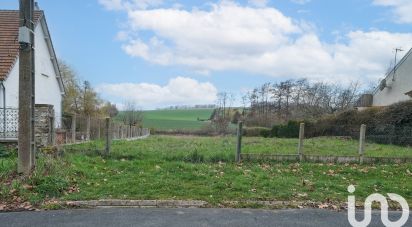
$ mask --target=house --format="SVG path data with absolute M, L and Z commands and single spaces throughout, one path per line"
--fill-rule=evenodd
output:
M 0 139 L 17 139 L 18 119 L 19 74 L 19 45 L 18 40 L 19 18 L 19 11 L 15 10 L 0 10 Z M 54 120 L 56 127 L 60 124 L 62 112 L 62 100 L 64 93 L 64 88 L 51 38 L 45 18 L 44 12 L 37 9 L 34 14 L 35 31 L 34 29 L 35 39 L 35 104 L 44 107 L 51 107 L 54 116 Z
M 374 107 L 379 107 L 388 106 L 395 103 L 403 101 L 412 100 L 412 48 L 405 55 L 396 65 L 390 72 L 386 74 L 385 78 L 381 80 L 379 84 L 372 94 L 366 94 L 362 95 L 357 104 L 358 110 L 359 108 Z

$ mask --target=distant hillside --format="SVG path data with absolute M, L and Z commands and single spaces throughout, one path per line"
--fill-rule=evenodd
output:
M 179 109 L 177 110 L 162 110 L 144 111 L 143 123 L 144 127 L 160 129 L 165 129 L 163 130 L 172 129 L 178 129 L 195 130 L 200 129 L 206 124 L 210 117 L 214 109 Z

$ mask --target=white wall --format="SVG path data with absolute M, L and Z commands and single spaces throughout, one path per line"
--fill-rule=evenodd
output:
M 412 55 L 407 57 L 403 63 L 397 68 L 395 76 L 395 80 L 393 81 L 394 76 L 393 71 L 386 79 L 388 87 L 387 87 L 381 91 L 379 90 L 374 94 L 373 101 L 373 106 L 387 106 L 398 102 L 403 101 L 411 100 L 412 99 L 408 96 L 404 94 L 412 90 Z
M 51 56 L 46 43 L 41 23 L 39 23 L 35 30 L 35 70 L 36 74 L 35 81 L 35 100 L 36 104 L 47 104 L 55 106 L 54 107 L 57 127 L 60 124 L 62 107 L 62 96 L 57 78 L 56 77 L 57 73 L 55 71 L 51 60 Z M 19 70 L 19 61 L 17 61 L 4 83 L 6 90 L 6 106 L 12 108 L 18 108 L 18 92 L 19 80 L 18 76 Z
M 17 108 L 18 106 L 18 90 L 19 80 L 18 76 L 19 70 L 19 61 L 17 60 L 6 80 L 5 79 L 4 84 L 6 91 L 6 107 L 11 108 Z

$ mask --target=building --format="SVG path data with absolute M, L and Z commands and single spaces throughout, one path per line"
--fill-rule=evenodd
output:
M 19 74 L 19 44 L 17 39 L 19 26 L 19 11 L 15 10 L 0 10 L 0 139 L 17 139 L 18 119 Z M 56 126 L 60 124 L 62 112 L 62 100 L 64 93 L 64 86 L 61 78 L 57 60 L 48 28 L 44 12 L 37 9 L 34 14 L 35 31 L 34 29 L 35 39 L 35 101 L 36 105 L 52 107 L 54 115 L 54 121 Z
M 357 108 L 372 107 L 379 107 L 388 106 L 395 103 L 403 101 L 412 100 L 412 48 L 405 55 L 396 65 L 390 72 L 386 74 L 385 78 L 381 81 L 372 94 L 364 94 L 359 100 L 357 104 Z

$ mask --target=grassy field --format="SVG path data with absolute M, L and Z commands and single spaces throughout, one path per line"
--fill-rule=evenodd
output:
M 316 138 L 305 139 L 304 144 L 304 153 L 310 155 L 325 155 L 348 156 L 354 156 L 358 155 L 358 149 L 359 143 L 357 140 L 335 137 L 318 137 Z M 289 139 L 269 138 L 269 139 L 257 137 L 244 138 L 242 152 L 245 153 L 279 154 L 297 154 L 298 139 Z M 412 147 L 404 147 L 393 145 L 386 145 L 367 142 L 365 145 L 365 156 L 376 157 L 408 157 L 412 158 Z
M 36 170 L 28 179 L 15 176 L 16 166 L 16 157 L 15 152 L 6 157 L 0 158 L 0 202 L 13 201 L 17 197 L 35 204 L 40 204 L 54 197 L 61 200 L 120 199 L 197 199 L 207 201 L 213 206 L 225 205 L 227 201 L 268 200 L 330 202 L 341 203 L 346 201 L 348 184 L 356 185 L 356 196 L 360 201 L 372 193 L 397 193 L 405 197 L 408 201 L 412 203 L 412 164 L 374 165 L 363 165 L 349 164 L 345 165 L 300 163 L 247 163 L 237 164 L 233 162 L 235 143 L 235 137 L 189 137 L 153 136 L 143 140 L 126 142 L 122 141 L 115 141 L 112 146 L 113 152 L 107 157 L 102 157 L 92 150 L 103 147 L 103 143 L 84 144 L 72 147 L 75 151 L 66 152 L 64 156 L 57 159 L 44 155 L 40 155 Z M 280 139 L 244 138 L 245 152 L 294 152 L 296 148 L 296 140 Z M 318 142 L 319 154 L 349 152 L 349 148 L 353 145 L 351 141 L 320 138 Z M 409 155 L 400 147 L 368 144 L 369 148 L 376 148 L 375 152 L 381 156 L 390 155 Z M 323 145 L 319 142 L 330 142 Z
M 198 130 L 202 128 L 207 122 L 197 120 L 208 120 L 213 112 L 213 109 L 189 109 L 187 110 L 162 110 L 144 111 L 144 116 L 143 121 L 144 127 L 151 128 L 166 130 L 171 129 Z

